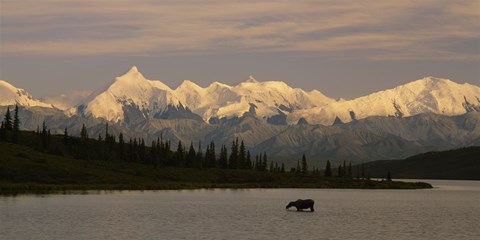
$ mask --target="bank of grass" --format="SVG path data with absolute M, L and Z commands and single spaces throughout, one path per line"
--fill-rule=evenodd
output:
M 134 163 L 97 161 L 91 161 L 75 159 L 67 156 L 61 156 L 44 153 L 29 147 L 0 141 L 0 194 L 31 192 L 43 193 L 76 190 L 151 190 L 174 189 L 223 188 L 329 188 L 408 189 L 431 188 L 431 185 L 424 183 L 413 183 L 378 181 L 360 180 L 341 178 L 327 178 L 306 174 L 278 173 L 254 171 L 250 170 L 204 169 L 174 168 L 170 167 L 153 168 L 152 166 Z

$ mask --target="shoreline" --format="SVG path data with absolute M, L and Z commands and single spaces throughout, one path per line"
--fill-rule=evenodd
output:
M 353 185 L 327 185 L 319 183 L 307 184 L 289 184 L 249 183 L 245 184 L 239 183 L 168 183 L 152 185 L 146 185 L 142 186 L 138 185 L 118 184 L 97 184 L 93 185 L 89 184 L 84 185 L 80 184 L 73 185 L 69 184 L 57 185 L 41 184 L 9 183 L 11 184 L 0 183 L 0 195 L 35 194 L 54 194 L 58 193 L 67 194 L 71 192 L 106 191 L 151 191 L 174 190 L 229 189 L 235 190 L 238 189 L 363 189 L 404 190 L 431 189 L 435 188 L 431 184 L 423 182 L 403 182 L 395 181 L 389 182 L 385 181 L 363 180 L 352 180 Z

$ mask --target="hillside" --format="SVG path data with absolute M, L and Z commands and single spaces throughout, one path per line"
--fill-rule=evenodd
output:
M 385 177 L 388 171 L 390 171 L 393 178 L 431 179 L 447 179 L 480 180 L 480 146 L 475 146 L 473 147 L 469 147 L 446 151 L 434 152 L 425 153 L 413 156 L 403 160 L 385 160 L 370 162 L 365 164 L 365 171 L 370 173 L 372 177 Z
M 0 142 L 0 194 L 27 192 L 43 192 L 73 190 L 114 190 L 180 189 L 203 188 L 275 188 L 279 187 L 292 188 L 417 188 L 431 188 L 429 184 L 420 183 L 382 182 L 341 178 L 324 178 L 318 175 L 249 170 L 249 169 L 190 168 L 180 167 L 155 167 L 151 165 L 138 163 L 97 159 L 89 160 L 75 159 L 62 153 L 52 154 L 33 147 L 5 142 Z

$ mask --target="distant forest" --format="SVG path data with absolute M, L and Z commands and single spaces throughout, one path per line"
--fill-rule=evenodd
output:
M 38 126 L 36 132 L 19 131 L 21 121 L 18 116 L 18 105 L 12 113 L 8 107 L 0 128 L 0 141 L 6 141 L 28 146 L 37 150 L 57 155 L 67 155 L 78 159 L 102 161 L 111 161 L 132 162 L 150 165 L 154 167 L 175 167 L 194 168 L 247 169 L 258 171 L 286 172 L 284 164 L 279 164 L 275 161 L 269 161 L 266 153 L 259 155 L 252 156 L 250 151 L 246 149 L 244 141 L 234 140 L 228 150 L 226 145 L 222 145 L 218 156 L 214 141 L 204 145 L 200 142 L 196 143 L 191 142 L 187 145 L 180 141 L 176 144 L 176 150 L 171 141 L 160 137 L 147 145 L 143 138 L 133 138 L 125 139 L 122 133 L 117 136 L 109 133 L 109 124 L 105 123 L 105 130 L 103 135 L 99 134 L 95 139 L 87 134 L 87 127 L 83 125 L 79 137 L 70 136 L 66 127 L 63 135 L 52 135 L 44 122 L 42 126 Z M 311 173 L 322 176 L 319 169 L 314 167 L 309 171 L 306 157 L 303 155 L 302 160 L 297 160 L 297 167 L 289 169 L 288 172 L 303 173 Z M 351 163 L 347 169 L 344 162 L 343 170 L 339 167 L 338 176 L 352 176 Z M 324 175 L 332 177 L 330 163 L 328 161 Z

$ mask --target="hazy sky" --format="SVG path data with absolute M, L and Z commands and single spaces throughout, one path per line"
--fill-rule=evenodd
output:
M 198 1 L 165 1 L 143 0 L 132 1 L 94 0 L 43 0 L 0 0 L 0 78 L 26 90 L 36 97 L 55 95 L 73 90 L 94 89 L 103 86 L 135 64 L 148 79 L 157 79 L 174 88 L 185 79 L 193 80 L 203 87 L 214 81 L 232 84 L 245 80 L 252 74 L 258 81 L 281 80 L 292 86 L 308 90 L 317 89 L 330 96 L 352 98 L 428 76 L 444 77 L 461 83 L 466 82 L 480 85 L 480 1 L 405 1 L 230 1 L 226 0 Z

